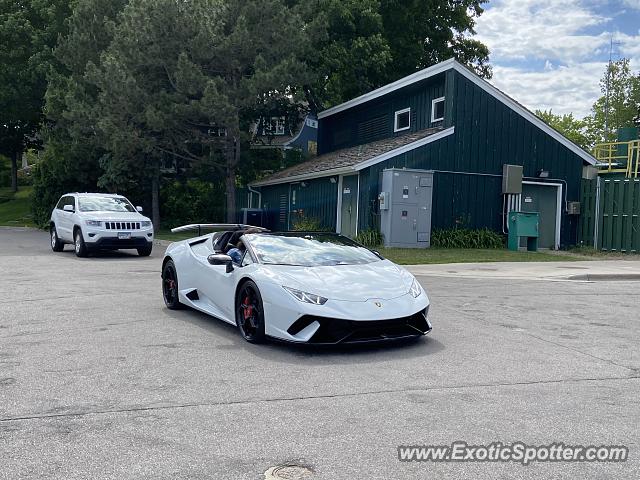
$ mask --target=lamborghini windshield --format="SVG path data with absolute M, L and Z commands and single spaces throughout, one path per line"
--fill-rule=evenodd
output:
M 248 235 L 245 237 L 252 247 L 260 263 L 276 265 L 318 266 L 351 265 L 367 264 L 381 260 L 374 253 L 345 237 L 329 233 L 304 233 L 265 234 Z

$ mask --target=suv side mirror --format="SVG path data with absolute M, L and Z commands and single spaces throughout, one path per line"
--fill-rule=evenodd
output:
M 143 207 L 141 206 L 136 206 L 136 210 L 139 212 L 142 212 L 143 211 Z
M 212 265 L 226 265 L 226 273 L 230 273 L 234 270 L 232 258 L 226 254 L 218 253 L 216 254 L 212 254 L 207 257 L 208 262 Z
M 63 210 L 67 212 L 74 212 L 74 207 L 71 205 L 67 204 L 63 206 Z

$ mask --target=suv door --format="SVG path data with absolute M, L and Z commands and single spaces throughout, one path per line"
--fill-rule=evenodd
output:
M 65 196 L 62 200 L 62 209 L 58 211 L 57 219 L 58 217 L 57 230 L 58 236 L 63 240 L 67 242 L 72 242 L 73 240 L 72 236 L 73 224 L 73 218 L 76 208 L 74 196 Z M 74 212 L 69 212 L 64 210 L 64 205 L 69 205 L 73 207 Z

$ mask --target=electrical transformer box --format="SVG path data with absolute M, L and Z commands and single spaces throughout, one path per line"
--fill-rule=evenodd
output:
M 433 171 L 391 168 L 383 170 L 380 183 L 381 189 L 379 197 L 381 232 L 384 238 L 384 246 L 391 247 L 426 248 L 430 247 L 433 176 Z

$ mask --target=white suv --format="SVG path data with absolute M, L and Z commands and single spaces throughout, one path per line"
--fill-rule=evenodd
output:
M 120 195 L 93 193 L 71 193 L 62 196 L 51 214 L 50 225 L 51 247 L 54 252 L 63 251 L 64 244 L 74 244 L 76 256 L 85 257 L 90 250 L 108 249 L 137 249 L 138 255 L 149 256 L 153 247 L 154 229 L 150 219 L 140 214 L 142 208 L 133 206 L 128 199 Z

